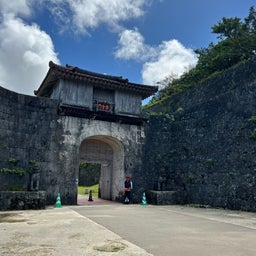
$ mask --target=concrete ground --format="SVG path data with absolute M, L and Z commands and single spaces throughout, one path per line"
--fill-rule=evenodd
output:
M 216 256 L 252 256 L 256 255 L 256 213 L 252 213 L 214 209 L 207 209 L 177 206 L 127 205 L 96 200 L 87 204 L 85 200 L 83 205 L 73 206 L 64 206 L 60 208 L 49 207 L 45 210 L 0 212 L 0 256 L 7 256 L 14 255 L 39 256 L 52 255 L 56 256 L 65 255 L 87 256 L 110 255 L 122 256 L 126 255 L 137 256 L 148 256 L 152 255 L 159 256 L 195 256 L 199 255 Z
M 157 206 L 149 205 L 145 206 L 139 205 L 128 205 L 116 204 L 114 205 L 96 205 L 76 207 L 72 207 L 75 211 L 84 216 L 114 232 L 124 239 L 144 249 L 155 256 L 197 256 L 201 255 L 214 256 L 256 256 L 256 213 L 205 208 L 200 208 L 181 206 Z
M 83 216 L 79 214 L 66 205 L 61 208 L 55 208 L 51 207 L 44 210 L 10 211 L 0 212 L 0 256 L 44 256 L 48 255 L 55 256 L 96 256 L 103 255 L 110 256 L 114 255 L 123 256 L 151 256 L 145 250 L 125 240 L 111 231 Z

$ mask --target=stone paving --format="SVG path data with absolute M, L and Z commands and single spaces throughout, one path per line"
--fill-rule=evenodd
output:
M 115 255 L 122 256 L 151 256 L 145 250 L 120 237 L 116 234 L 100 225 L 77 213 L 67 206 L 60 208 L 55 208 L 51 207 L 44 210 L 11 211 L 0 212 L 0 255 L 3 256 L 36 256 L 64 256 L 97 256 L 102 255 L 111 256 Z
M 0 212 L 0 256 L 22 255 L 31 256 L 37 255 L 42 256 L 97 256 L 101 255 L 110 256 L 175 256 L 196 256 L 200 255 L 215 256 L 256 256 L 256 213 L 229 210 L 170 205 L 166 206 L 140 205 L 124 205 L 120 203 L 95 198 L 91 203 L 86 196 L 78 197 L 78 206 L 62 206 L 61 208 L 49 207 L 45 210 L 7 211 Z

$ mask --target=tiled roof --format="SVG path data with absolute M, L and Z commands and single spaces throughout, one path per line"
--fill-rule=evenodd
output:
M 131 83 L 128 80 L 118 76 L 112 76 L 93 72 L 81 69 L 80 68 L 67 65 L 64 67 L 56 64 L 51 61 L 49 63 L 49 69 L 47 74 L 43 81 L 38 90 L 34 91 L 35 95 L 43 97 L 49 97 L 53 89 L 53 87 L 59 80 L 63 80 L 80 81 L 81 83 L 90 84 L 96 87 L 115 90 L 115 89 L 119 89 L 123 91 L 129 91 L 141 95 L 143 99 L 148 97 L 157 92 L 158 88 L 157 86 L 153 86 Z

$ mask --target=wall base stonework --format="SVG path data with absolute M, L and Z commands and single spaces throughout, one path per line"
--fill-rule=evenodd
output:
M 160 191 L 150 190 L 146 192 L 146 195 L 148 203 L 155 205 L 170 205 L 177 204 L 177 192 L 175 191 Z
M 46 195 L 45 191 L 38 191 L 34 192 L 24 191 L 0 191 L 0 210 L 8 211 L 9 210 L 16 210 L 41 209 L 45 209 L 46 201 Z

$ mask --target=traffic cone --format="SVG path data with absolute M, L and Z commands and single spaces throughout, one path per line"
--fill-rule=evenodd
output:
M 60 193 L 58 193 L 56 201 L 55 208 L 61 208 L 62 207 L 61 202 Z
M 147 205 L 147 202 L 145 192 L 143 192 L 141 205 Z
M 89 193 L 89 197 L 88 201 L 93 201 L 92 196 L 92 190 L 90 190 Z

